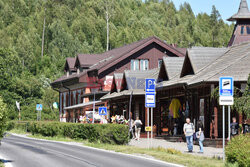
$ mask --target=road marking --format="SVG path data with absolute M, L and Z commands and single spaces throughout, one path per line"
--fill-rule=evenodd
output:
M 43 139 L 38 139 L 29 137 L 22 135 L 15 134 L 11 133 L 11 135 L 23 138 L 26 138 L 32 140 L 45 141 L 55 143 L 59 143 L 63 144 L 72 145 L 76 146 L 83 147 L 91 149 L 100 151 L 105 152 L 117 154 L 140 159 L 145 159 L 156 162 L 168 165 L 174 167 L 185 167 L 182 165 L 176 164 L 163 161 L 156 159 L 145 157 L 137 155 L 128 154 L 119 152 L 116 152 L 112 150 L 108 150 L 92 147 L 78 144 L 74 143 L 60 141 L 56 141 Z

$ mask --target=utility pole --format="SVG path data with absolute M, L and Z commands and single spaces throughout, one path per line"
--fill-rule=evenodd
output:
M 46 15 L 46 9 L 45 7 L 44 18 L 43 28 L 42 39 L 42 46 L 41 53 L 41 57 L 43 57 L 44 47 L 44 39 L 45 29 Z

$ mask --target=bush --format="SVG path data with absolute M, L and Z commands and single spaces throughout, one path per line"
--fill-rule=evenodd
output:
M 226 148 L 226 152 L 227 162 L 230 164 L 238 164 L 239 167 L 248 167 L 250 164 L 250 134 L 243 135 L 241 134 L 231 139 L 231 140 L 228 144 Z
M 10 130 L 14 128 L 17 129 L 21 129 L 25 131 L 31 132 L 34 136 L 34 134 L 39 134 L 43 136 L 47 136 L 51 137 L 58 136 L 66 137 L 74 139 L 80 139 L 87 140 L 90 142 L 98 142 L 112 144 L 127 144 L 129 141 L 128 126 L 124 125 L 114 124 L 86 124 L 72 123 L 50 122 L 44 122 L 46 121 L 38 122 L 25 122 L 17 123 L 19 122 L 10 121 L 7 126 L 9 131 Z
M 7 113 L 6 111 L 7 109 L 6 105 L 3 101 L 0 95 L 0 139 L 2 138 L 4 133 L 6 129 Z

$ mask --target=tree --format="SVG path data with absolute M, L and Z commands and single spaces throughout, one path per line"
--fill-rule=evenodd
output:
M 2 98 L 0 95 L 0 139 L 2 138 L 5 131 L 7 118 L 7 113 L 6 108 L 7 108 L 5 103 L 4 103 Z
M 234 101 L 235 101 L 234 104 L 233 108 L 237 110 L 240 113 L 244 113 L 247 117 L 249 120 L 250 116 L 250 73 L 249 75 L 247 85 L 245 91 L 244 91 L 242 96 L 240 97 L 236 97 Z

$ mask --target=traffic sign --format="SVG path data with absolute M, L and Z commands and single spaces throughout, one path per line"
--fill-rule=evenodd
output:
M 42 111 L 42 104 L 37 104 L 36 107 L 37 112 L 38 111 Z
M 233 77 L 220 77 L 219 90 L 219 95 L 222 96 L 233 96 Z
M 146 79 L 145 82 L 145 91 L 146 93 L 151 92 L 155 92 L 155 79 Z
M 99 115 L 107 115 L 107 107 L 99 107 L 98 110 L 99 111 Z
M 147 93 L 145 96 L 145 107 L 153 107 L 154 109 L 155 105 L 155 93 Z
M 145 131 L 148 131 L 146 132 L 151 131 L 151 126 L 146 126 L 145 129 Z
M 233 105 L 234 101 L 233 95 L 234 91 L 233 81 L 233 77 L 222 77 L 220 78 L 219 87 L 219 96 L 220 94 L 219 100 L 219 104 L 222 105 Z

